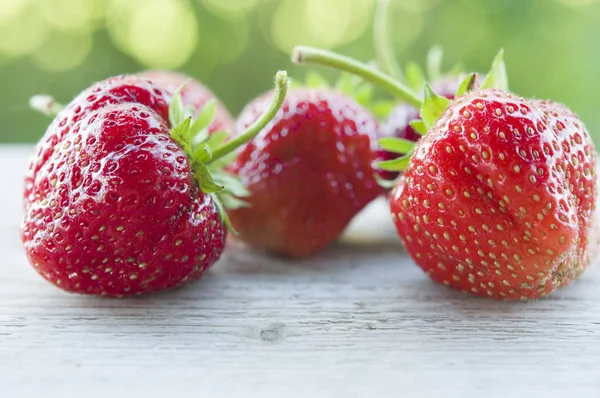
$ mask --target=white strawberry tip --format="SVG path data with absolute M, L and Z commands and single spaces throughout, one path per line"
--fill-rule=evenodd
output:
M 224 170 L 235 159 L 235 152 L 239 147 L 253 139 L 275 116 L 284 102 L 290 82 L 286 71 L 278 71 L 275 77 L 275 84 L 274 95 L 268 108 L 257 121 L 240 134 L 232 138 L 226 131 L 220 131 L 210 134 L 208 129 L 215 117 L 217 105 L 216 99 L 209 100 L 201 110 L 196 118 L 192 117 L 193 110 L 185 110 L 180 94 L 185 84 L 180 87 L 174 94 L 169 109 L 169 120 L 172 127 L 170 136 L 188 156 L 194 176 L 202 192 L 211 195 L 217 206 L 222 219 L 227 227 L 235 232 L 227 216 L 225 209 L 229 209 L 247 206 L 246 202 L 241 199 L 250 195 L 248 191 L 235 176 Z

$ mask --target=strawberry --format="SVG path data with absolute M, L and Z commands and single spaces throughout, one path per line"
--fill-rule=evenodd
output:
M 146 79 L 134 76 L 117 76 L 95 84 L 80 94 L 63 110 L 55 118 L 38 144 L 30 160 L 25 179 L 24 206 L 27 210 L 30 202 L 37 199 L 32 198 L 34 178 L 39 171 L 48 161 L 52 155 L 56 146 L 62 142 L 64 136 L 84 117 L 90 113 L 110 104 L 131 103 L 138 103 L 147 106 L 164 118 L 168 117 L 168 102 L 170 97 L 158 88 L 153 85 Z
M 185 115 L 181 99 L 178 94 L 171 100 L 163 96 L 162 91 L 146 80 L 138 77 L 121 77 L 96 84 L 84 93 L 98 92 L 110 99 L 92 106 L 81 104 L 81 98 L 93 103 L 89 96 L 80 96 L 57 116 L 57 120 L 68 120 L 67 124 L 53 121 L 46 136 L 61 138 L 52 146 L 45 147 L 49 153 L 43 152 L 45 161 L 35 162 L 39 166 L 31 178 L 29 199 L 22 225 L 21 234 L 26 253 L 34 268 L 48 281 L 69 292 L 111 296 L 124 296 L 154 292 L 174 287 L 199 278 L 220 256 L 224 248 L 228 220 L 222 210 L 222 201 L 228 198 L 229 191 L 241 195 L 230 177 L 219 172 L 217 161 L 257 134 L 278 110 L 287 90 L 287 75 L 281 71 L 277 76 L 276 94 L 270 106 L 254 125 L 234 139 L 225 143 L 226 135 L 217 132 L 209 136 L 208 127 L 212 121 L 214 107 L 202 109 L 196 121 Z M 118 101 L 96 88 L 109 86 L 115 81 L 139 82 L 125 89 L 129 101 Z M 227 181 L 230 185 L 225 189 L 218 181 Z M 79 109 L 73 118 L 71 109 Z
M 393 108 L 386 119 L 382 124 L 381 129 L 381 135 L 384 137 L 394 137 L 401 138 L 416 142 L 421 138 L 422 134 L 416 130 L 411 124 L 414 120 L 420 120 L 419 110 L 407 103 L 400 103 Z M 445 78 L 433 84 L 432 86 L 435 92 L 449 99 L 453 99 L 461 80 L 459 76 Z
M 174 72 L 161 70 L 149 70 L 137 74 L 150 80 L 156 85 L 167 92 L 172 96 L 181 86 L 181 98 L 184 106 L 193 108 L 195 117 L 206 106 L 207 102 L 217 98 L 208 88 L 197 81 L 186 75 Z M 226 107 L 218 101 L 214 121 L 209 127 L 209 132 L 223 131 L 232 132 L 234 129 L 234 121 Z
M 397 104 L 393 107 L 388 116 L 383 122 L 381 126 L 380 137 L 393 137 L 415 142 L 419 140 L 425 132 L 422 130 L 421 117 L 417 108 L 405 102 Z M 453 99 L 461 81 L 461 76 L 450 76 L 441 79 L 433 83 L 433 87 L 436 92 L 449 99 Z M 381 149 L 379 158 L 383 160 L 390 160 L 397 157 L 397 153 L 392 152 Z M 397 172 L 388 171 L 379 173 L 385 180 L 392 180 L 398 176 Z
M 427 85 L 421 113 L 427 134 L 416 146 L 405 140 L 380 140 L 385 149 L 409 155 L 379 164 L 385 170 L 404 170 L 389 200 L 392 218 L 409 254 L 431 279 L 459 290 L 497 299 L 529 299 L 542 297 L 575 279 L 586 269 L 594 252 L 596 239 L 592 228 L 596 199 L 596 153 L 589 134 L 577 116 L 563 106 L 549 101 L 528 100 L 507 92 L 506 71 L 500 53 L 480 89 L 471 92 L 473 76 L 464 81 L 452 101 L 438 95 Z M 299 47 L 295 59 L 304 62 L 343 66 L 343 57 Z M 395 94 L 405 93 L 409 101 L 413 99 L 402 85 L 366 68 L 360 69 L 353 60 L 352 69 L 373 80 L 385 81 Z
M 375 181 L 372 163 L 375 159 L 377 123 L 367 111 L 346 95 L 332 90 L 299 88 L 290 91 L 281 111 L 258 136 L 242 148 L 229 170 L 239 176 L 251 195 L 246 199 L 251 206 L 234 209 L 229 214 L 239 233 L 238 238 L 255 248 L 279 255 L 294 257 L 309 256 L 319 251 L 338 237 L 356 213 L 383 191 Z M 267 94 L 251 102 L 243 111 L 238 120 L 238 129 L 243 129 L 255 121 L 264 110 L 273 94 Z
M 550 116 L 534 102 L 496 90 L 484 90 L 467 95 L 450 104 L 444 115 L 432 128 L 417 149 L 399 184 L 392 194 L 391 209 L 398 231 L 411 255 L 432 279 L 457 289 L 496 298 L 523 299 L 542 297 L 579 276 L 589 263 L 588 246 L 589 223 L 595 204 L 595 151 L 588 133 L 580 122 L 563 115 Z

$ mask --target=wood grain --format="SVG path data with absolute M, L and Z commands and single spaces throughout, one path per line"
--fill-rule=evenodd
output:
M 0 247 L 3 258 L 0 269 L 0 397 L 114 397 L 163 396 L 192 397 L 369 397 L 377 395 L 400 397 L 600 397 L 600 273 L 597 268 L 589 270 L 580 281 L 542 300 L 524 303 L 504 303 L 470 297 L 431 283 L 402 251 L 385 213 L 385 203 L 376 203 L 354 224 L 343 241 L 315 258 L 300 262 L 289 262 L 256 255 L 233 243 L 223 258 L 202 281 L 182 289 L 148 297 L 124 300 L 106 299 L 68 295 L 45 282 L 28 266 L 18 238 L 22 176 L 31 147 L 1 146 L 0 151 Z

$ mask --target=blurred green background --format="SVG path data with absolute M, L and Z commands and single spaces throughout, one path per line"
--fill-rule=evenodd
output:
M 289 51 L 297 43 L 333 49 L 365 61 L 374 58 L 371 29 L 375 0 L 0 0 L 0 142 L 34 142 L 40 137 L 49 121 L 28 109 L 28 98 L 35 93 L 52 93 L 59 101 L 66 102 L 93 82 L 112 75 L 135 72 L 147 68 L 178 69 L 199 79 L 211 87 L 235 115 L 255 95 L 270 88 L 272 76 L 277 69 L 286 68 L 294 78 L 302 78 L 307 70 L 294 67 L 289 61 Z M 504 48 L 512 90 L 521 95 L 550 98 L 566 103 L 582 117 L 596 141 L 600 144 L 600 114 L 598 107 L 600 52 L 600 0 L 392 0 L 392 39 L 401 63 L 413 59 L 422 63 L 429 48 L 435 44 L 443 45 L 447 69 L 457 62 L 472 70 L 485 71 L 500 47 Z

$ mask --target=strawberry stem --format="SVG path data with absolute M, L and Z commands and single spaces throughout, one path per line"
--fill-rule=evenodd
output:
M 406 80 L 396 59 L 392 44 L 390 39 L 389 26 L 390 0 L 378 0 L 373 26 L 373 32 L 374 46 L 379 67 L 383 72 L 400 81 L 405 82 Z
M 417 108 L 420 109 L 422 102 L 419 96 L 403 84 L 388 75 L 373 69 L 363 63 L 348 57 L 324 50 L 303 46 L 296 46 L 292 53 L 292 61 L 296 64 L 309 64 L 325 66 L 355 74 L 370 82 L 375 84 L 388 91 L 400 100 L 405 101 Z
M 209 164 L 222 157 L 232 152 L 242 145 L 253 139 L 275 116 L 283 104 L 286 96 L 290 81 L 286 71 L 278 71 L 275 77 L 275 86 L 274 95 L 268 108 L 258 119 L 241 134 L 212 151 L 212 157 Z
M 48 95 L 35 95 L 29 99 L 29 103 L 30 107 L 35 110 L 47 116 L 55 116 L 64 109 L 64 105 L 57 102 L 52 96 Z

